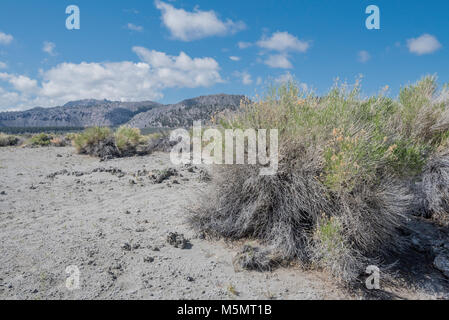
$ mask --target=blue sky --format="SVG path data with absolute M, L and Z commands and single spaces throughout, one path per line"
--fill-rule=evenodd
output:
M 392 96 L 397 94 L 401 86 L 415 81 L 427 74 L 437 74 L 440 83 L 449 83 L 449 1 L 348 0 L 344 1 L 322 0 L 240 0 L 214 1 L 210 0 L 168 1 L 70 0 L 1 0 L 0 5 L 0 111 L 27 109 L 38 105 L 46 107 L 63 104 L 70 100 L 88 98 L 119 100 L 153 100 L 168 104 L 203 94 L 228 93 L 253 95 L 263 93 L 266 83 L 290 77 L 321 94 L 331 87 L 336 77 L 351 83 L 361 74 L 364 95 L 375 94 L 388 84 Z M 364 23 L 368 15 L 364 12 L 368 5 L 377 5 L 380 10 L 380 30 L 368 30 Z M 66 30 L 67 5 L 77 5 L 80 10 L 80 30 Z

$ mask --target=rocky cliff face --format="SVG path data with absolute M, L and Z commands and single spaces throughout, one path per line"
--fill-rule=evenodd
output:
M 63 106 L 51 108 L 36 108 L 20 112 L 0 112 L 0 127 L 79 127 L 102 126 L 117 126 L 125 124 L 138 128 L 153 127 L 172 127 L 189 126 L 196 120 L 209 120 L 214 113 L 226 110 L 236 110 L 244 96 L 220 94 L 189 99 L 173 105 L 163 105 L 152 101 L 134 102 L 122 102 L 103 100 L 94 100 L 90 99 L 70 102 Z
M 216 95 L 204 96 L 186 100 L 179 103 L 152 109 L 146 112 L 138 114 L 131 119 L 127 124 L 133 127 L 141 128 L 150 127 L 168 127 L 172 128 L 179 127 L 189 127 L 197 120 L 209 121 L 215 113 L 227 110 L 233 111 L 239 108 L 241 100 L 245 98 L 243 95 L 227 95 L 222 94 Z

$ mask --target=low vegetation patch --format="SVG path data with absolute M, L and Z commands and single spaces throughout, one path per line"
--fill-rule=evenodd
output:
M 40 133 L 32 136 L 26 141 L 25 146 L 32 147 L 45 147 L 49 146 L 60 147 L 64 147 L 70 144 L 70 140 L 69 140 L 64 136 L 59 136 L 52 134 L 44 133 Z
M 116 130 L 115 137 L 116 144 L 121 154 L 126 155 L 132 155 L 136 153 L 136 149 L 143 141 L 144 143 L 144 138 L 141 134 L 140 130 L 136 128 L 132 128 L 123 126 Z
M 43 133 L 33 135 L 29 141 L 29 145 L 34 146 L 50 146 L 53 138 L 53 136 L 49 134 Z
M 192 225 L 200 232 L 235 240 L 255 239 L 282 260 L 298 260 L 305 266 L 326 269 L 344 282 L 351 282 L 364 272 L 367 265 L 376 264 L 388 257 L 398 257 L 407 244 L 403 243 L 399 236 L 407 215 L 413 212 L 427 216 L 448 215 L 449 203 L 449 150 L 448 146 L 449 128 L 449 92 L 447 87 L 439 90 L 434 77 L 426 77 L 417 83 L 403 88 L 396 100 L 381 94 L 367 98 L 361 97 L 359 86 L 337 85 L 323 97 L 303 92 L 292 82 L 270 90 L 266 96 L 258 101 L 244 103 L 237 114 L 220 118 L 217 123 L 224 129 L 279 129 L 279 171 L 273 176 L 259 176 L 259 165 L 219 166 L 211 193 L 205 196 L 203 203 L 191 218 Z M 258 264 L 250 259 L 252 267 Z
M 111 129 L 104 127 L 95 127 L 87 129 L 83 132 L 74 137 L 73 143 L 78 153 L 91 155 L 101 157 L 116 157 L 119 155 L 119 151 L 116 145 L 113 133 Z
M 142 135 L 139 129 L 122 126 L 114 132 L 109 128 L 103 127 L 97 127 L 89 128 L 80 134 L 72 135 L 70 138 L 78 153 L 82 154 L 86 154 L 103 158 L 108 158 L 127 157 L 137 155 L 144 155 L 156 151 L 165 151 L 165 146 L 169 144 L 168 134 L 157 133 L 146 136 Z
M 0 133 L 0 147 L 15 146 L 19 144 L 20 140 L 17 136 L 10 135 L 2 133 Z

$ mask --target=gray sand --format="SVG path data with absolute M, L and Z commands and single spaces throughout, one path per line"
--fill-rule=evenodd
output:
M 199 181 L 200 171 L 189 172 L 185 167 L 171 165 L 168 154 L 159 153 L 154 155 L 101 162 L 97 159 L 74 154 L 73 148 L 1 148 L 0 153 L 0 191 L 7 193 L 0 196 L 0 299 L 346 299 L 357 298 L 336 285 L 329 277 L 320 272 L 304 271 L 297 267 L 267 272 L 236 272 L 231 262 L 239 247 L 229 243 L 208 241 L 197 238 L 186 222 L 188 207 L 195 205 L 199 195 L 207 188 L 207 183 Z M 145 174 L 139 178 L 132 176 L 140 170 L 153 171 L 174 167 L 182 177 L 178 175 L 157 185 Z M 191 246 L 186 249 L 175 248 L 165 241 L 169 232 L 179 232 L 190 240 Z M 80 289 L 69 290 L 66 286 L 67 266 L 76 266 L 80 272 Z M 417 298 L 433 298 L 416 292 L 403 291 L 401 296 Z M 95 168 L 118 168 L 124 172 L 93 172 Z M 47 176 L 65 169 L 71 175 L 61 172 L 53 177 Z

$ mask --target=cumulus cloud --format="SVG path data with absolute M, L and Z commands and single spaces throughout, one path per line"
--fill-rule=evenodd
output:
M 229 56 L 230 60 L 235 61 L 239 61 L 242 59 L 240 57 L 234 56 L 230 56 L 230 58 Z
M 162 14 L 162 22 L 170 31 L 173 37 L 173 38 L 185 41 L 190 41 L 213 36 L 222 36 L 235 33 L 246 28 L 245 24 L 241 21 L 235 22 L 229 19 L 225 21 L 220 20 L 214 11 L 202 11 L 196 8 L 195 8 L 193 12 L 189 12 L 183 9 L 178 9 L 170 4 L 157 0 L 155 2 L 156 8 L 160 10 Z
M 55 56 L 56 54 L 55 50 L 56 46 L 53 42 L 51 42 L 45 41 L 43 45 L 43 46 L 42 50 L 52 56 Z
M 253 82 L 251 75 L 247 72 L 245 71 L 243 72 L 234 72 L 234 76 L 235 76 L 241 79 L 242 83 L 245 85 L 251 85 Z
M 13 75 L 6 73 L 0 73 L 0 79 L 7 81 L 11 84 L 13 88 L 19 91 L 30 93 L 34 92 L 37 88 L 37 81 L 25 76 L 21 75 Z
M 248 48 L 252 46 L 252 43 L 248 42 L 238 42 L 238 46 L 240 49 L 244 49 Z
M 370 52 L 368 52 L 364 50 L 358 52 L 358 61 L 362 63 L 365 63 L 371 59 L 371 57 L 369 53 Z
M 296 37 L 292 35 L 287 32 L 275 32 L 269 37 L 264 37 L 256 43 L 258 46 L 265 49 L 282 52 L 294 51 L 295 52 L 306 52 L 310 47 L 310 42 L 300 40 Z
M 132 23 L 129 23 L 126 25 L 126 29 L 133 31 L 142 32 L 144 28 L 141 26 L 136 25 Z
M 133 50 L 141 59 L 152 67 L 152 71 L 156 75 L 157 81 L 161 82 L 167 87 L 186 87 L 190 88 L 202 86 L 206 87 L 216 83 L 222 82 L 219 72 L 219 64 L 212 58 L 191 58 L 182 51 L 178 56 L 170 56 L 162 52 L 159 52 L 141 47 L 134 47 Z
M 40 71 L 40 81 L 25 76 L 6 73 L 0 73 L 0 109 L 20 109 L 29 108 L 37 105 L 46 106 L 60 105 L 72 100 L 92 98 L 124 101 L 157 100 L 163 97 L 163 89 L 179 87 L 186 88 L 207 87 L 224 81 L 220 77 L 218 64 L 213 58 L 192 58 L 182 51 L 178 56 L 172 56 L 165 53 L 134 46 L 133 51 L 140 57 L 141 61 L 137 62 L 124 61 L 120 62 L 98 63 L 94 62 L 70 63 L 62 63 L 48 70 Z M 2 88 L 1 83 L 9 84 L 9 89 Z
M 294 67 L 293 66 L 289 59 L 289 52 L 298 52 L 305 53 L 310 47 L 310 42 L 301 40 L 287 32 L 275 32 L 269 37 L 264 36 L 263 38 L 256 43 L 258 47 L 270 51 L 275 51 L 279 53 L 275 54 L 269 54 L 263 61 L 263 63 L 272 68 L 290 69 Z M 266 52 L 261 55 L 267 54 Z
M 10 44 L 13 40 L 14 39 L 12 35 L 3 33 L 4 32 L 0 32 L 0 44 L 2 45 L 6 45 Z
M 275 55 L 269 55 L 267 59 L 264 60 L 264 63 L 270 67 L 273 68 L 289 69 L 293 67 L 287 56 L 283 54 L 277 54 Z
M 441 43 L 438 40 L 435 36 L 428 34 L 424 34 L 420 36 L 420 37 L 407 40 L 407 45 L 409 49 L 410 52 L 415 54 L 420 55 L 430 54 L 436 51 L 442 47 Z
M 288 72 L 286 73 L 281 75 L 276 78 L 275 77 L 275 82 L 280 84 L 289 82 L 294 81 L 294 77 L 292 76 L 290 72 Z
M 309 91 L 309 86 L 305 83 L 296 81 L 295 77 L 289 72 L 286 73 L 281 75 L 274 79 L 275 82 L 279 84 L 284 84 L 290 82 L 296 82 L 299 88 L 303 91 Z

